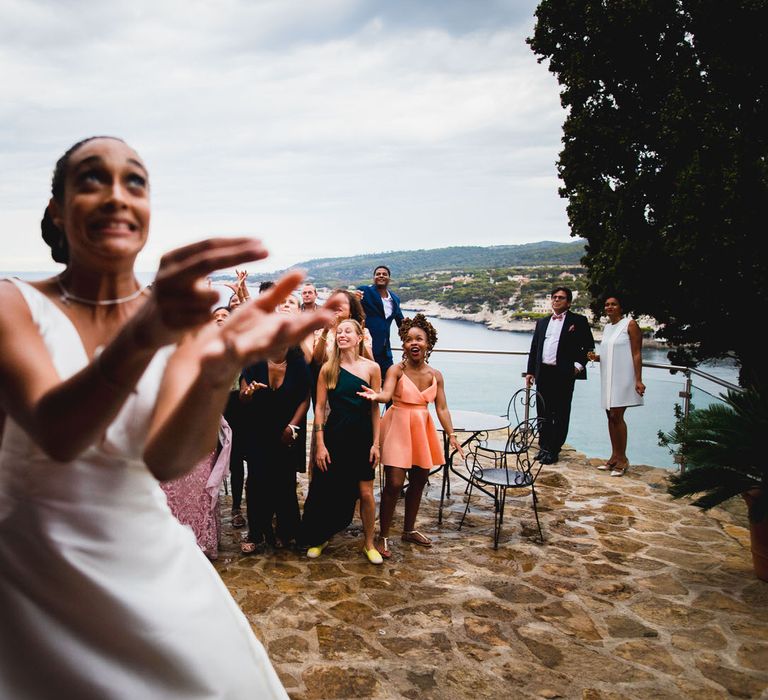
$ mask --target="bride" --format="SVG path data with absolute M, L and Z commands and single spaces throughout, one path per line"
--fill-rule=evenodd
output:
M 248 238 L 211 239 L 166 253 L 151 289 L 143 289 L 134 276 L 134 260 L 147 241 L 150 216 L 148 171 L 138 154 L 118 138 L 94 137 L 77 143 L 57 163 L 42 228 L 55 260 L 67 264 L 61 275 L 39 282 L 1 281 L 0 292 L 0 413 L 6 413 L 0 457 L 0 697 L 9 698 L 284 698 L 288 697 L 248 622 L 187 530 L 173 519 L 158 482 L 181 477 L 215 445 L 219 421 L 234 377 L 242 368 L 300 340 L 330 320 L 330 311 L 297 315 L 271 313 L 301 279 L 301 274 L 287 274 L 270 291 L 244 306 L 221 326 L 207 323 L 218 295 L 204 283 L 211 272 L 267 257 L 261 242 Z

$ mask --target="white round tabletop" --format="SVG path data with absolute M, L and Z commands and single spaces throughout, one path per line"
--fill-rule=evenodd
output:
M 505 416 L 501 416 L 472 411 L 460 410 L 450 410 L 454 431 L 457 432 L 463 432 L 474 433 L 484 431 L 490 431 L 502 429 L 508 427 L 509 423 Z M 436 420 L 436 426 L 438 430 L 442 431 L 440 424 Z

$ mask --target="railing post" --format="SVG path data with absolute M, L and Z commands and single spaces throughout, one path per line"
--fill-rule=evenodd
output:
M 530 416 L 530 399 L 531 387 L 526 380 L 525 385 L 526 394 L 524 408 L 524 419 L 527 424 Z M 526 373 L 521 373 L 524 379 L 527 375 Z
M 686 378 L 685 383 L 685 389 L 679 392 L 679 397 L 683 399 L 683 424 L 686 429 L 690 412 L 690 407 L 692 395 L 692 378 L 690 370 L 685 370 L 684 373 Z M 685 457 L 681 454 L 675 455 L 675 460 L 680 466 L 681 473 L 684 473 L 686 468 Z

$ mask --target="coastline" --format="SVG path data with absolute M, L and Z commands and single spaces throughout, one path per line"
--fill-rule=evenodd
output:
M 511 319 L 502 311 L 492 311 L 485 307 L 480 311 L 475 313 L 466 313 L 443 305 L 435 301 L 419 299 L 414 299 L 401 303 L 401 309 L 405 311 L 420 312 L 426 315 L 447 320 L 459 320 L 482 324 L 491 330 L 532 333 L 535 328 L 536 320 L 527 320 Z M 643 343 L 644 347 L 663 349 L 667 348 L 667 343 L 652 338 L 643 337 Z M 593 336 L 598 343 L 602 338 L 602 329 L 593 328 Z
M 490 329 L 515 332 L 533 332 L 535 325 L 535 321 L 512 319 L 507 318 L 503 312 L 490 310 L 486 308 L 476 313 L 466 313 L 451 308 L 434 301 L 415 299 L 405 302 L 401 302 L 401 310 L 408 311 L 421 312 L 428 316 L 449 320 L 460 320 L 483 324 Z

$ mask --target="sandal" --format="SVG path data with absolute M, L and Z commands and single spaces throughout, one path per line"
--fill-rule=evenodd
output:
M 246 555 L 254 554 L 257 549 L 257 544 L 246 540 L 245 540 L 240 543 L 240 548 L 241 554 Z
M 246 520 L 242 514 L 239 510 L 232 513 L 232 519 L 231 523 L 233 528 L 243 528 L 246 524 Z
M 389 537 L 383 537 L 383 536 L 379 539 L 384 543 L 376 547 L 376 548 L 383 558 L 388 559 L 392 557 L 392 553 L 389 547 Z
M 611 471 L 615 469 L 617 464 L 618 463 L 614 462 L 607 461 L 606 463 L 601 465 L 597 466 L 597 470 L 604 471 Z
M 428 548 L 433 546 L 430 538 L 416 530 L 403 532 L 401 539 L 405 542 L 409 542 Z

